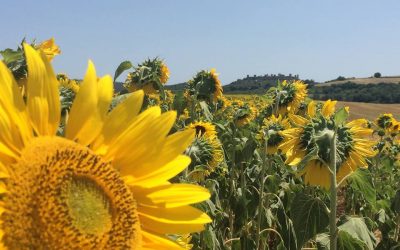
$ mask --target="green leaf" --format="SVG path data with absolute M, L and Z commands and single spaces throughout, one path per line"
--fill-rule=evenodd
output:
M 335 122 L 337 125 L 342 124 L 346 121 L 349 115 L 348 111 L 343 107 L 344 108 L 339 109 L 335 114 L 334 118 Z
M 371 174 L 368 169 L 360 168 L 359 168 L 348 177 L 348 181 L 350 181 L 350 186 L 355 190 L 361 193 L 364 197 L 367 202 L 374 207 L 376 207 L 376 190 L 374 187 Z
M 366 248 L 366 245 L 360 240 L 356 238 L 351 236 L 350 234 L 345 231 L 339 231 L 338 235 L 338 239 L 337 246 L 339 250 L 361 250 L 374 249 L 372 248 Z
M 212 121 L 213 120 L 213 116 L 209 110 L 208 104 L 204 101 L 202 101 L 198 103 L 200 104 L 200 105 L 206 118 L 208 121 Z
M 367 249 L 374 249 L 376 242 L 376 240 L 373 233 L 369 230 L 365 222 L 364 218 L 358 217 L 345 217 L 345 218 L 342 222 L 342 223 L 338 228 L 339 232 L 343 231 L 349 234 L 354 238 L 362 242 L 366 245 Z
M 291 216 L 296 234 L 299 247 L 303 246 L 308 240 L 312 238 L 319 233 L 323 232 L 325 228 L 329 225 L 329 216 L 327 212 L 327 208 L 323 201 L 318 198 L 313 197 L 302 193 L 297 193 L 292 203 L 291 210 Z
M 366 245 L 361 241 L 360 240 L 353 237 L 348 233 L 344 231 L 340 231 L 338 232 L 337 245 L 337 249 L 340 250 L 367 250 Z M 330 250 L 330 238 L 328 233 L 323 233 L 318 235 L 317 235 L 316 239 L 317 245 L 317 249 L 320 250 Z
M 296 235 L 293 224 L 292 220 L 286 215 L 284 207 L 283 207 L 281 203 L 281 207 L 277 209 L 277 220 L 278 218 L 277 225 L 277 230 L 282 237 L 283 241 L 284 242 L 280 242 L 285 245 L 281 247 L 289 249 L 297 249 L 298 247 Z
M 8 64 L 15 61 L 23 59 L 23 52 L 22 50 L 18 51 L 15 51 L 11 49 L 6 49 L 2 51 L 0 51 L 0 53 L 2 56 L 5 63 Z
M 396 194 L 392 201 L 391 207 L 393 211 L 397 212 L 395 213 L 400 213 L 400 189 L 398 190 L 397 190 Z
M 116 79 L 125 71 L 133 67 L 132 63 L 129 61 L 124 61 L 123 63 L 122 61 L 118 67 L 115 72 L 113 81 L 115 82 Z

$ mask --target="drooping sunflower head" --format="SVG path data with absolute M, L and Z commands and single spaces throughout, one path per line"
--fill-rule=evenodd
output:
M 388 133 L 394 135 L 399 132 L 400 126 L 400 122 L 396 120 L 392 114 L 388 113 L 384 114 L 382 114 L 376 119 L 375 123 L 378 128 L 378 130 L 381 130 L 382 134 Z
M 234 115 L 233 116 L 235 123 L 238 127 L 242 127 L 245 126 L 255 119 L 257 115 L 257 109 L 247 103 L 243 104 L 240 104 L 236 106 L 235 107 Z
M 278 147 L 281 142 L 282 142 L 284 138 L 280 133 L 280 132 L 289 128 L 290 124 L 288 119 L 283 119 L 281 115 L 276 116 L 272 115 L 271 117 L 264 119 L 263 124 L 259 133 L 256 137 L 265 145 L 267 154 L 274 154 L 278 151 Z
M 129 92 L 132 92 L 141 89 L 147 94 L 152 94 L 156 93 L 160 90 L 161 86 L 167 82 L 169 78 L 169 70 L 165 63 L 159 58 L 155 58 L 153 59 L 149 59 L 135 67 L 133 72 L 128 73 L 127 77 L 125 81 L 124 86 Z
M 205 100 L 211 102 L 217 102 L 218 98 L 222 98 L 222 93 L 223 91 L 222 86 L 215 69 L 214 68 L 209 71 L 205 70 L 200 71 L 194 76 L 192 80 L 188 81 L 187 90 L 190 96 L 194 95 L 198 97 L 196 98 L 200 100 Z
M 291 81 L 286 81 L 286 80 L 282 82 L 278 82 L 278 87 L 273 89 L 266 94 L 273 100 L 273 105 L 278 106 L 278 113 L 284 115 L 287 113 L 295 114 L 307 96 L 307 85 L 303 83 L 303 82 L 299 80 Z
M 210 123 L 206 122 L 196 122 L 189 125 L 189 129 L 194 130 L 196 134 L 195 138 L 191 145 L 186 150 L 187 155 L 191 157 L 192 162 L 189 168 L 191 171 L 191 178 L 197 181 L 202 181 L 206 177 L 210 175 L 220 164 L 223 160 L 223 155 L 221 142 L 219 140 L 216 133 L 215 126 Z
M 305 182 L 314 185 L 319 185 L 327 188 L 330 184 L 329 179 L 329 165 L 331 161 L 331 143 L 334 138 L 336 141 L 336 168 L 338 181 L 342 180 L 345 176 L 354 171 L 359 167 L 367 167 L 366 157 L 371 157 L 376 154 L 372 148 L 374 144 L 368 137 L 372 134 L 372 130 L 367 127 L 367 121 L 363 119 L 353 121 L 346 124 L 335 124 L 335 111 L 336 101 L 327 100 L 323 105 L 322 109 L 318 109 L 315 102 L 311 102 L 308 107 L 308 117 L 306 118 L 296 115 L 289 115 L 294 127 L 281 132 L 284 138 L 283 142 L 279 147 L 287 156 L 286 162 L 290 165 L 296 166 L 304 160 L 307 156 L 311 156 L 309 161 L 305 163 L 304 169 L 299 173 L 305 177 Z
M 4 249 L 181 249 L 180 245 L 167 236 L 201 231 L 210 219 L 205 213 L 189 205 L 209 198 L 208 191 L 198 186 L 186 184 L 173 184 L 168 181 L 189 165 L 190 158 L 182 154 L 194 137 L 194 131 L 188 130 L 168 135 L 176 117 L 175 111 L 162 113 L 159 107 L 153 107 L 140 114 L 144 93 L 140 91 L 131 94 L 109 113 L 113 92 L 113 85 L 111 76 L 98 78 L 91 62 L 80 88 L 73 102 L 65 129 L 65 137 L 56 136 L 60 121 L 59 83 L 45 54 L 24 44 L 28 71 L 26 101 L 22 96 L 13 76 L 4 63 L 0 61 L 0 124 L 0 178 L 1 187 L 0 206 L 0 241 Z

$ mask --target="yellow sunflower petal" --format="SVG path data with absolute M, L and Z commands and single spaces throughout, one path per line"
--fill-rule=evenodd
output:
M 128 133 L 122 133 L 125 135 L 118 141 L 118 151 L 114 146 L 112 151 L 116 152 L 113 158 L 113 165 L 121 171 L 122 175 L 128 174 L 136 176 L 141 175 L 141 172 L 149 172 L 146 168 L 144 164 L 153 160 L 156 159 L 162 147 L 166 137 L 174 123 L 176 118 L 176 112 L 170 111 L 162 114 L 158 117 L 152 120 L 144 120 L 139 124 L 135 122 L 133 126 L 127 129 L 132 131 Z M 135 145 L 134 151 L 131 146 L 131 145 Z
M 89 61 L 88 69 L 79 91 L 72 106 L 66 130 L 66 137 L 72 140 L 76 140 L 83 145 L 87 145 L 93 142 L 93 141 L 99 134 L 102 129 L 103 123 L 111 101 L 113 89 L 111 77 L 107 76 L 102 78 L 98 81 L 93 63 Z
M 153 172 L 151 172 L 146 175 L 136 178 L 132 176 L 126 176 L 125 179 L 126 183 L 131 186 L 153 187 L 159 185 L 166 184 L 164 183 L 184 170 L 191 162 L 191 158 L 187 156 L 183 155 L 178 155 L 174 160 L 163 166 Z
M 307 113 L 309 117 L 315 117 L 316 113 L 316 103 L 315 101 L 311 101 L 308 105 L 307 109 Z
M 180 250 L 184 249 L 179 245 L 172 241 L 162 236 L 159 236 L 155 234 L 147 232 L 143 230 L 141 232 L 143 237 L 142 238 L 143 244 L 142 249 L 145 250 L 166 250 L 164 249 L 173 250 Z
M 162 149 L 154 156 L 153 161 L 149 162 L 143 162 L 139 167 L 135 168 L 131 168 L 128 172 L 138 178 L 156 172 L 165 165 L 174 160 L 177 156 L 181 155 L 190 144 L 193 141 L 195 132 L 192 130 L 188 129 L 183 131 L 175 133 L 167 137 L 164 144 L 162 145 Z
M 169 184 L 165 185 L 162 185 L 151 188 L 131 187 L 132 191 L 136 200 L 140 204 L 148 206 L 155 206 L 168 208 L 177 207 L 188 205 L 200 202 L 206 200 L 210 198 L 210 194 L 208 190 L 202 187 L 196 185 L 186 184 Z
M 110 112 L 105 119 L 103 129 L 101 134 L 96 140 L 93 144 L 92 149 L 97 152 L 101 152 L 104 153 L 105 147 L 110 144 L 112 140 L 117 138 L 126 128 L 127 124 L 131 124 L 137 116 L 142 106 L 144 96 L 144 92 L 141 90 L 132 93 L 121 103 Z
M 60 105 L 58 87 L 58 82 L 49 61 L 43 53 L 40 54 L 28 44 L 24 44 L 24 48 L 26 57 L 28 70 L 27 89 L 27 103 L 28 113 L 36 133 L 40 135 L 55 135 L 59 125 L 60 117 Z
M 323 187 L 327 189 L 330 187 L 330 173 L 327 167 L 315 160 L 313 160 L 308 163 L 304 171 L 305 172 L 304 177 L 304 181 L 308 184 L 315 185 Z
M 23 143 L 26 143 L 32 136 L 32 130 L 29 123 L 26 111 L 26 107 L 19 89 L 16 83 L 12 74 L 4 63 L 0 60 L 0 103 L 3 107 L 5 112 L 10 118 L 13 123 L 13 127 L 9 128 L 13 136 L 13 142 L 16 147 L 21 148 Z
M 337 101 L 331 101 L 330 99 L 326 101 L 323 106 L 322 111 L 322 115 L 327 118 L 331 116 L 335 111 L 335 109 Z
M 166 208 L 152 207 L 138 206 L 139 218 L 142 224 L 143 224 L 143 228 L 156 233 L 165 234 L 173 233 L 177 234 L 181 234 L 194 232 L 198 232 L 204 230 L 204 224 L 212 222 L 209 216 L 200 210 L 190 206 L 186 206 L 174 208 Z
M 289 115 L 289 119 L 298 126 L 303 126 L 309 122 L 309 120 L 305 118 L 298 115 L 290 114 Z

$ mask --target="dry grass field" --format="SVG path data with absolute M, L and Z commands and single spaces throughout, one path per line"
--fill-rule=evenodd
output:
M 374 120 L 379 114 L 386 113 L 392 113 L 395 117 L 399 119 L 400 117 L 400 104 L 377 104 L 373 103 L 351 102 L 338 102 L 338 107 L 349 106 L 350 108 L 350 119 L 367 118 L 365 119 Z

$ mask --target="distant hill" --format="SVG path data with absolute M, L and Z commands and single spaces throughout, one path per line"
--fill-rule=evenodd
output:
M 276 74 L 278 75 L 272 74 L 267 74 L 262 76 L 252 75 L 254 76 L 247 75 L 244 79 L 239 79 L 229 84 L 223 86 L 224 93 L 239 94 L 262 94 L 266 92 L 270 87 L 276 86 L 278 81 L 291 80 L 298 80 L 300 76 L 289 74 L 290 75 Z M 179 83 L 181 84 L 168 85 L 164 86 L 168 89 L 175 91 L 183 90 L 187 83 Z M 304 80 L 308 83 L 314 83 L 314 81 L 310 80 Z
M 386 103 L 384 104 L 400 103 L 400 76 L 387 76 L 378 78 L 373 77 L 367 78 L 348 78 L 340 77 L 340 79 L 324 82 L 326 83 L 317 83 L 312 80 L 302 80 L 308 84 L 308 92 L 310 97 L 317 100 L 322 100 L 333 99 L 341 101 L 354 102 L 377 103 Z M 299 76 L 297 75 L 269 74 L 261 76 L 248 76 L 223 86 L 224 92 L 226 94 L 263 94 L 271 87 L 275 87 L 278 81 L 289 80 L 298 80 Z M 179 83 L 181 84 L 170 85 L 166 85 L 166 89 L 169 89 L 173 91 L 183 90 L 187 83 Z
M 375 78 L 377 77 L 357 78 L 354 77 L 350 78 L 345 78 L 341 80 L 335 80 L 327 81 L 323 83 L 320 84 L 320 86 L 327 86 L 335 84 L 343 84 L 349 82 L 355 83 L 358 84 L 375 84 L 384 83 L 395 84 L 400 83 L 400 76 L 382 76 L 382 77 Z

